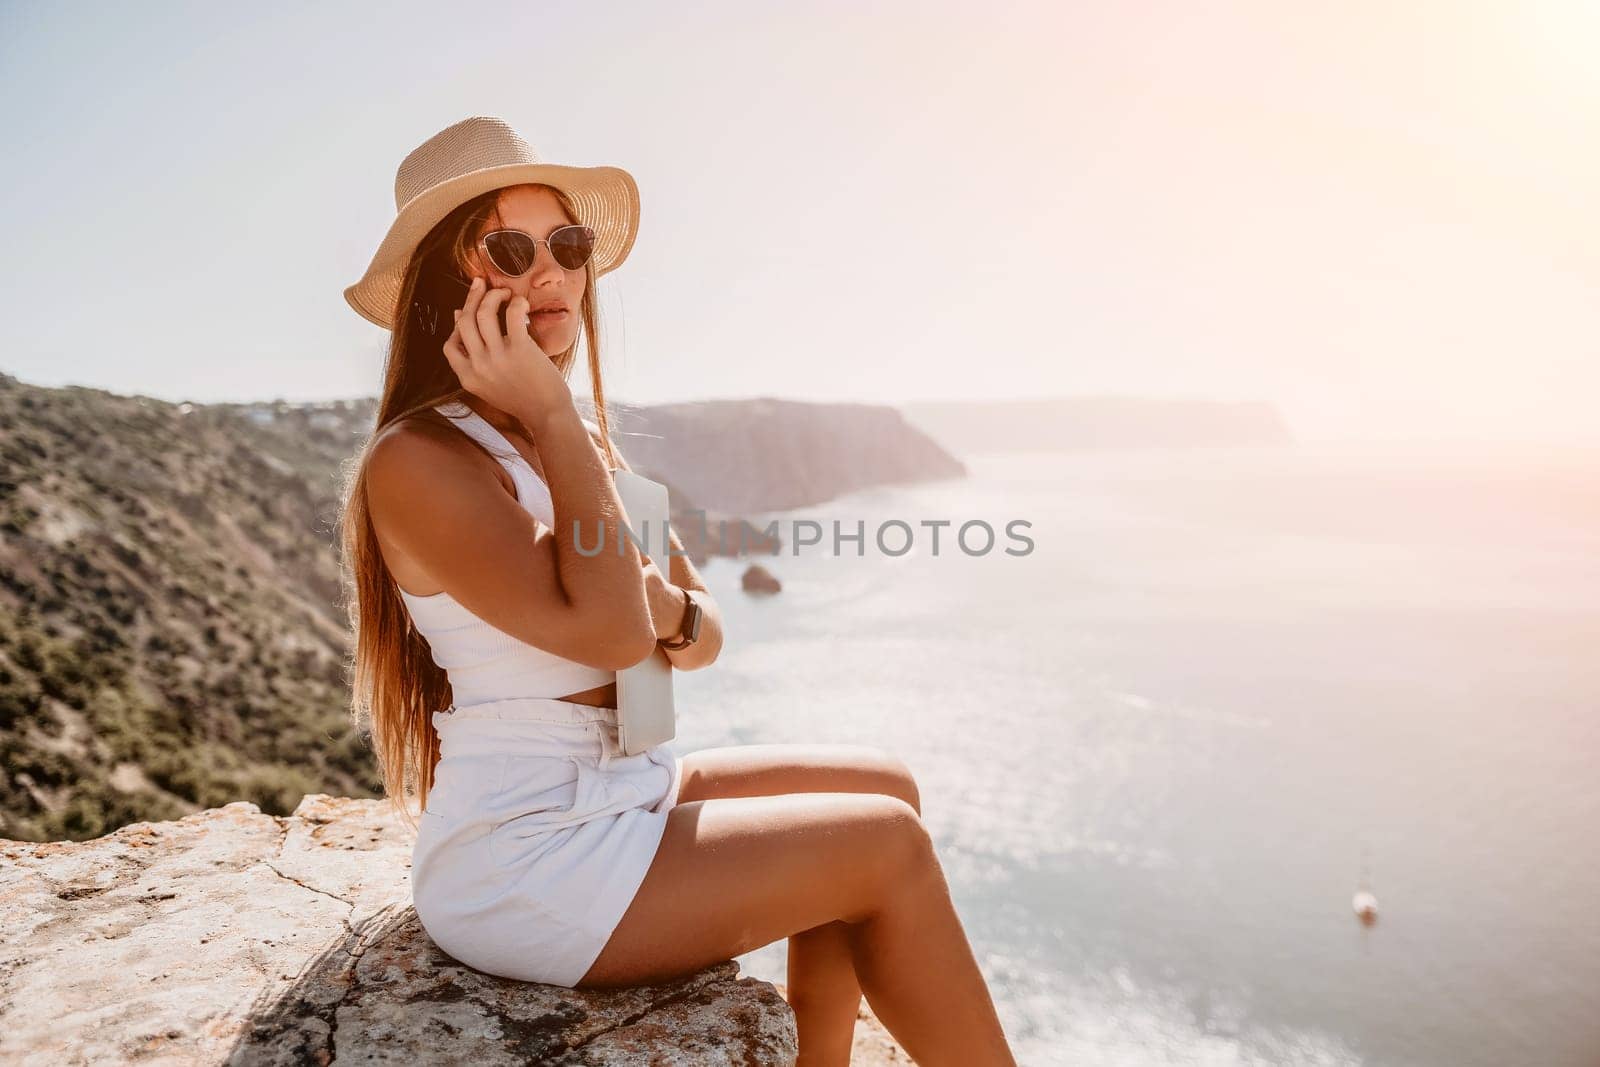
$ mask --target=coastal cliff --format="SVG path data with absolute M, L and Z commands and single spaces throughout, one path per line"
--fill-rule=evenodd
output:
M 854 403 L 816 403 L 762 397 L 711 400 L 644 406 L 610 405 L 612 436 L 634 469 L 669 482 L 698 507 L 726 514 L 777 511 L 811 506 L 864 488 L 965 477 L 967 468 L 892 406 Z

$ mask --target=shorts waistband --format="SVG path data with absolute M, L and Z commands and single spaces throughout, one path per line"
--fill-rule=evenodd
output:
M 459 706 L 454 705 L 433 713 L 433 720 L 436 726 L 441 722 L 478 721 L 491 722 L 495 721 L 538 722 L 569 724 L 601 723 L 615 727 L 617 723 L 617 709 L 590 705 L 554 698 L 514 697 Z
M 620 750 L 617 709 L 592 706 L 554 698 L 510 698 L 433 711 L 431 719 L 440 740 L 440 759 L 481 756 L 519 756 L 524 757 L 593 760 L 603 769 Z

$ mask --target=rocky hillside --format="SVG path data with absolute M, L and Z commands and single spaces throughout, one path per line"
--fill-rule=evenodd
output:
M 369 798 L 379 786 L 369 746 L 347 720 L 347 631 L 341 609 L 335 531 L 341 463 L 356 452 L 373 422 L 374 401 L 182 405 L 78 387 L 43 388 L 0 374 L 0 838 L 39 840 L 91 838 L 132 821 L 170 818 L 243 799 L 281 816 L 312 791 Z M 889 409 L 758 400 L 618 409 L 612 434 L 633 468 L 672 485 L 674 510 L 703 506 L 713 521 L 743 509 L 801 506 L 869 485 L 961 474 L 963 468 Z
M 355 450 L 353 427 L 370 420 L 370 408 L 286 410 L 272 423 L 232 407 L 180 405 L 80 388 L 44 389 L 0 375 L 0 770 L 0 838 L 89 838 L 134 820 L 171 817 L 245 798 L 274 813 L 288 813 L 308 791 L 371 796 L 377 783 L 369 750 L 347 722 L 346 626 L 338 606 L 338 574 L 333 542 L 338 460 Z

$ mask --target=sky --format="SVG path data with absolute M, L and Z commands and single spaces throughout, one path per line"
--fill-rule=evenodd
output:
M 416 3 L 220 5 L 0 2 L 0 120 L 10 145 L 0 206 L 0 370 L 39 385 L 78 384 L 175 400 L 332 399 L 376 394 L 388 335 L 343 302 L 394 216 L 393 177 L 401 158 L 436 131 L 472 114 L 503 116 L 547 161 L 625 167 L 641 186 L 641 231 L 627 263 L 601 280 L 607 397 L 638 403 L 749 395 L 880 403 L 1110 394 L 1275 402 L 1301 438 L 1600 441 L 1600 221 L 1600 3 L 1527 0 L 1307 3 L 583 3 L 468 9 Z

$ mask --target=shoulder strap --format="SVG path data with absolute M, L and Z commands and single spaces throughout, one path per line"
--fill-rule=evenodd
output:
M 485 447 L 490 453 L 503 462 L 509 461 L 531 470 L 531 466 L 526 459 L 499 430 L 464 403 L 436 405 L 435 410 L 446 417 L 463 432 Z
M 510 474 L 517 489 L 519 502 L 547 525 L 554 525 L 553 506 L 548 487 L 529 462 L 499 430 L 463 402 L 435 405 L 435 410 L 446 417 L 459 429 L 485 448 Z

